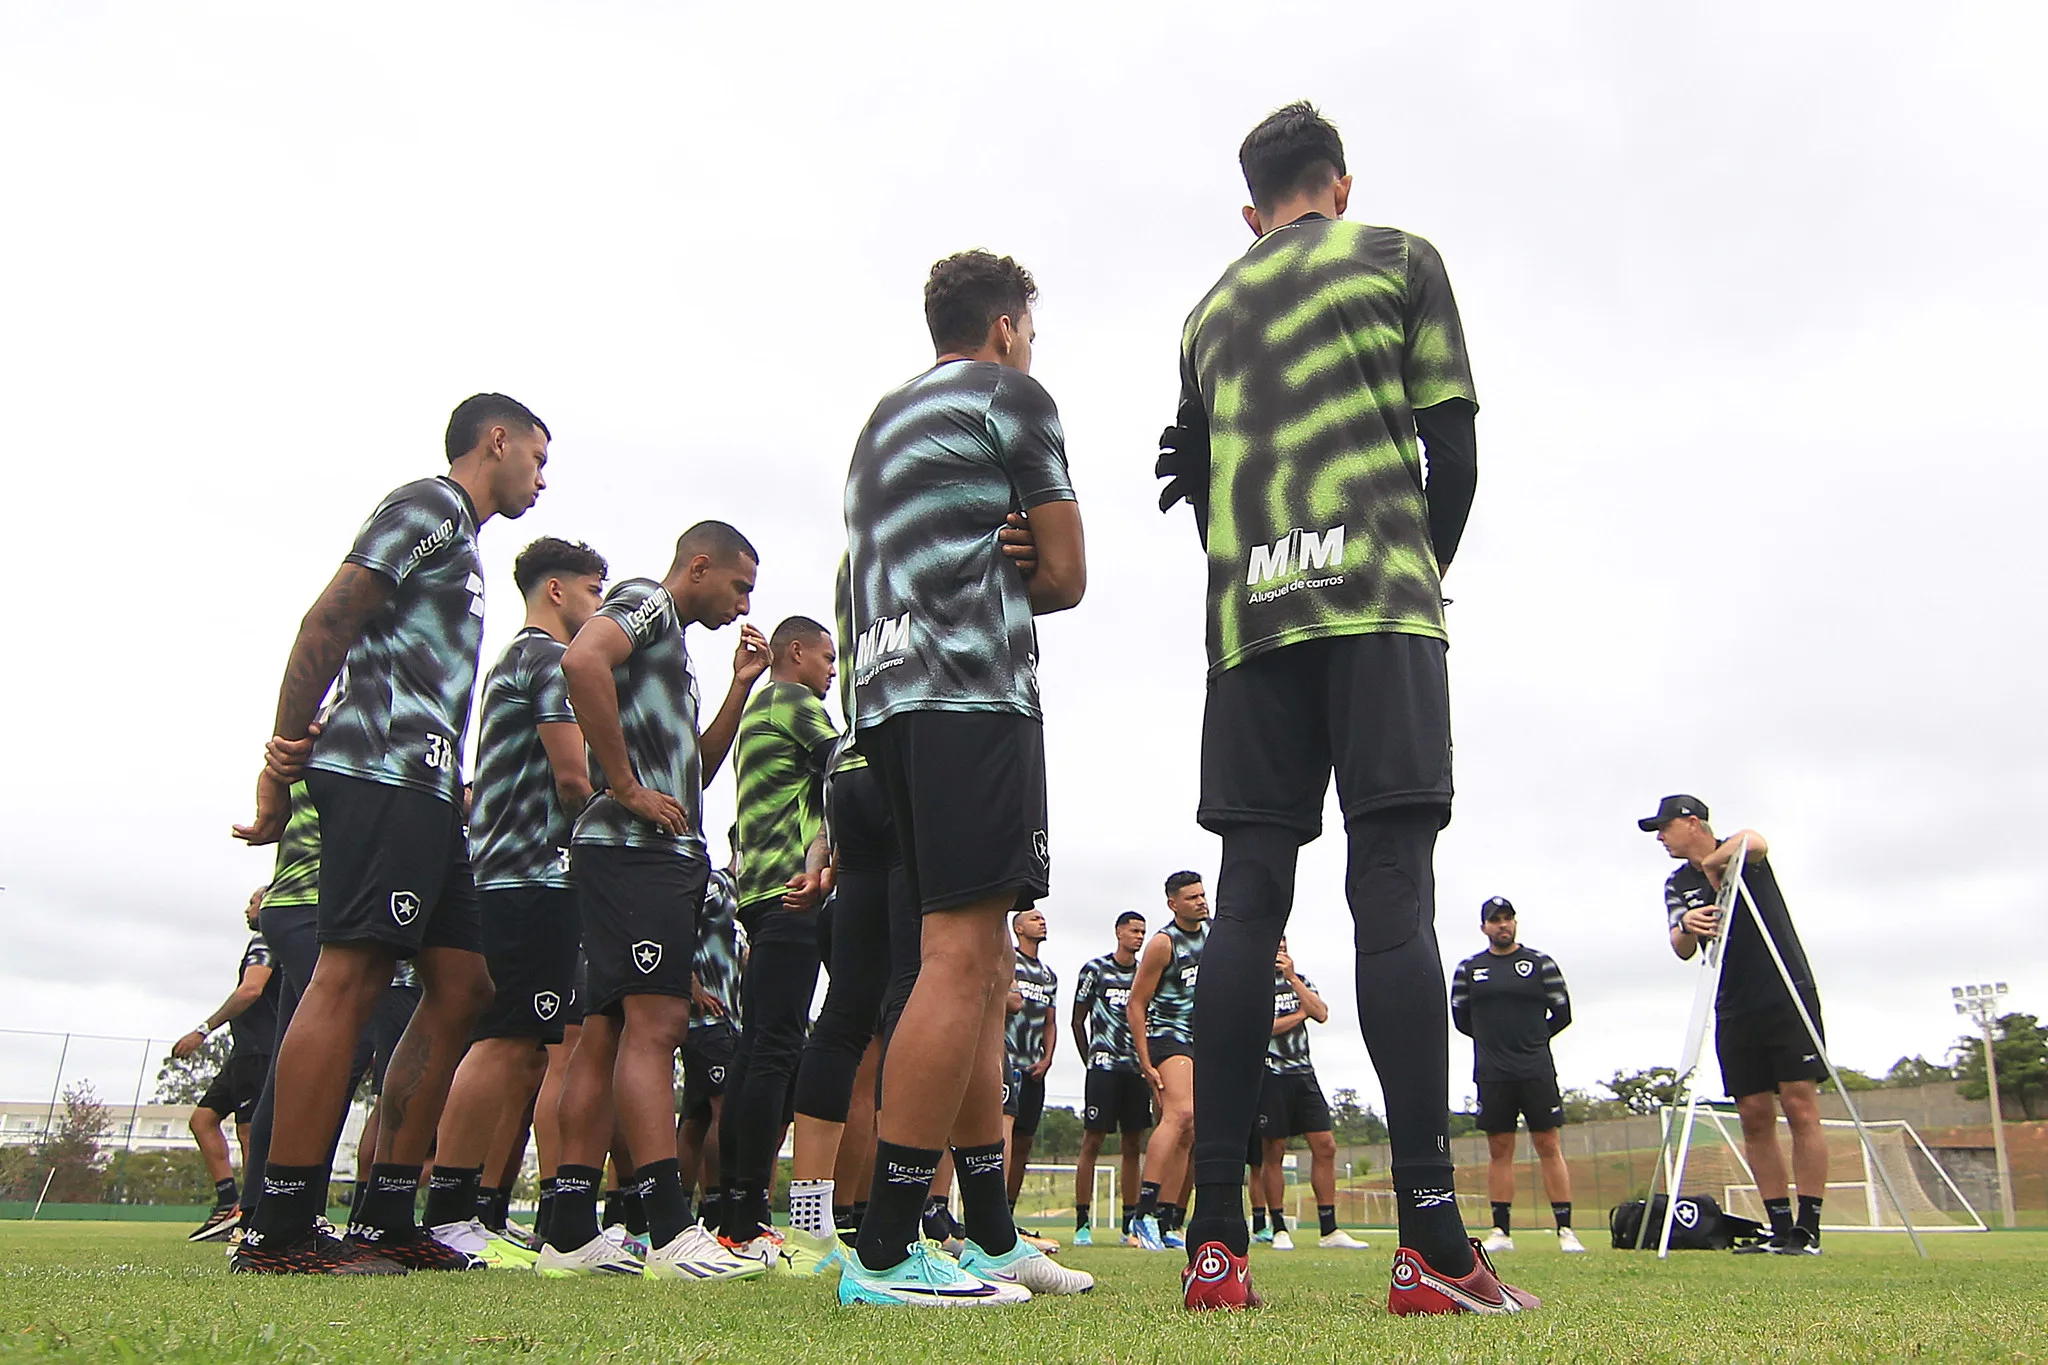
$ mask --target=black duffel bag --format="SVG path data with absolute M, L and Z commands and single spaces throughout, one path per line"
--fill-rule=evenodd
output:
M 1757 1240 L 1766 1233 L 1762 1223 L 1723 1212 L 1715 1199 L 1706 1195 L 1681 1196 L 1677 1202 L 1670 1243 L 1671 1250 L 1726 1250 L 1740 1242 Z M 1659 1193 L 1649 1205 L 1649 1226 L 1644 1228 L 1645 1201 L 1638 1199 L 1621 1204 L 1610 1211 L 1611 1244 L 1616 1249 L 1657 1249 L 1667 1209 L 1667 1197 Z

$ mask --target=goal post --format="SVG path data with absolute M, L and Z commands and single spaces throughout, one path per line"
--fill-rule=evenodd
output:
M 1064 1219 L 1071 1228 L 1075 1207 L 1075 1182 L 1078 1166 L 1073 1163 L 1044 1163 L 1033 1160 L 1028 1166 L 1020 1187 L 1016 1210 L 1019 1220 Z M 1119 1158 L 1112 1155 L 1097 1160 L 1091 1184 L 1090 1226 L 1095 1228 L 1118 1229 L 1121 1220 Z
M 1852 1120 L 1822 1119 L 1822 1130 L 1828 1153 L 1830 1175 L 1821 1224 L 1823 1231 L 1916 1232 L 1973 1232 L 1989 1228 L 1939 1160 L 1906 1120 L 1864 1120 L 1861 1139 Z M 1740 1145 L 1722 1140 L 1696 1145 L 1694 1162 L 1697 1184 L 1711 1188 L 1718 1182 L 1725 1211 L 1762 1222 L 1769 1221 Z M 1780 1144 L 1789 1143 L 1789 1126 L 1781 1116 L 1777 1121 Z M 1894 1207 L 1884 1188 L 1886 1176 L 1905 1214 Z M 1717 1121 L 1730 1117 L 1717 1111 L 1713 1116 Z

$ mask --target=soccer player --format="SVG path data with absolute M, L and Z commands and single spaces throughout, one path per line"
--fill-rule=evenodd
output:
M 534 1104 L 533 1137 L 536 1154 L 538 1199 L 530 1245 L 537 1252 L 545 1242 L 547 1226 L 552 1214 L 556 1173 L 560 1158 L 559 1095 L 575 1045 L 580 1039 L 585 1007 L 587 968 L 580 950 L 580 913 L 579 909 L 579 943 L 569 994 L 565 997 L 561 1013 L 564 1025 L 562 1041 L 547 1046 L 546 1070 Z
M 724 1202 L 719 1146 L 713 1135 L 719 1132 L 725 1098 L 735 1080 L 734 1067 L 739 1029 L 742 960 L 734 876 L 741 859 L 737 825 L 728 829 L 729 863 L 711 874 L 698 924 L 698 942 L 693 972 L 690 1026 L 682 1052 L 683 1085 L 677 1132 L 677 1157 L 687 1193 L 694 1183 L 705 1191 L 699 1214 L 708 1229 L 722 1226 Z
M 1571 1010 L 1564 979 L 1553 958 L 1519 944 L 1517 910 L 1506 898 L 1495 896 L 1481 904 L 1481 925 L 1490 946 L 1458 964 L 1449 991 L 1452 1022 L 1474 1042 L 1474 1079 L 1478 1089 L 1479 1128 L 1487 1134 L 1493 1227 L 1483 1245 L 1488 1252 L 1513 1251 L 1510 1221 L 1515 1184 L 1514 1160 L 1517 1122 L 1525 1117 L 1539 1161 L 1544 1189 L 1552 1207 L 1561 1252 L 1585 1251 L 1571 1226 L 1570 1176 L 1561 1150 L 1560 1129 L 1565 1119 L 1549 1040 L 1571 1024 Z
M 1196 1206 L 1183 1299 L 1189 1307 L 1240 1307 L 1252 1302 L 1241 1182 L 1271 1020 L 1270 966 L 1292 907 L 1299 845 L 1316 838 L 1333 768 L 1344 819 L 1361 1027 L 1386 1094 L 1400 1232 L 1388 1305 L 1393 1312 L 1517 1311 L 1535 1301 L 1503 1290 L 1470 1245 L 1457 1213 L 1448 1145 L 1448 1024 L 1434 932 L 1433 849 L 1452 806 L 1451 753 L 1441 579 L 1461 536 L 1476 480 L 1474 394 L 1456 307 L 1438 252 L 1414 234 L 1342 221 L 1353 190 L 1338 132 L 1305 102 L 1278 109 L 1249 133 L 1238 153 L 1252 202 L 1242 213 L 1256 240 L 1193 309 L 1183 330 L 1179 416 L 1162 437 L 1163 508 L 1188 498 L 1207 554 L 1207 685 L 1198 820 L 1223 840 L 1214 946 L 1195 1009 Z
M 245 1177 L 249 1172 L 251 1126 L 275 1042 L 278 997 L 283 978 L 272 970 L 272 953 L 257 927 L 267 885 L 252 892 L 243 911 L 251 935 L 240 960 L 237 986 L 223 1004 L 174 1044 L 173 1055 L 183 1058 L 195 1053 L 211 1033 L 225 1023 L 231 1028 L 231 1053 L 196 1105 L 189 1126 L 215 1183 L 216 1205 L 202 1225 L 187 1237 L 194 1243 L 229 1236 L 240 1221 L 240 1194 L 221 1124 L 228 1115 L 234 1115 Z
M 1005 918 L 1047 894 L 1049 859 L 1034 616 L 1075 607 L 1086 588 L 1083 538 L 1055 405 L 1032 378 L 1034 280 L 1016 261 L 973 250 L 937 262 L 926 284 L 924 306 L 937 358 L 931 368 L 883 398 L 858 439 L 845 490 L 859 744 L 889 798 L 913 903 L 922 909 L 920 970 L 888 1043 L 871 1202 L 840 1279 L 841 1302 L 965 1305 L 1029 1298 L 1028 1289 L 1070 1293 L 1093 1284 L 1017 1240 L 1004 1185 L 1000 1090 L 1010 950 Z M 935 1253 L 918 1237 L 921 1210 L 946 1144 L 952 1143 L 968 1232 L 961 1265 Z M 1014 513 L 1027 519 L 1038 556 L 1028 576 L 1002 551 L 999 535 Z
M 1014 1211 L 1043 1111 L 1046 1075 L 1056 1051 L 1055 1007 L 1058 975 L 1039 953 L 1048 933 L 1044 912 L 1034 908 L 1017 912 L 1011 920 L 1015 940 L 1013 985 L 1006 1001 L 1006 1061 L 1009 1075 L 1005 1089 L 1006 1172 L 1009 1203 Z
M 1193 871 L 1179 871 L 1166 878 L 1165 897 L 1172 919 L 1148 941 L 1139 961 L 1126 1007 L 1140 1069 L 1158 1099 L 1160 1118 L 1149 1140 L 1134 1230 L 1142 1246 L 1152 1251 L 1185 1245 L 1175 1229 L 1180 1206 L 1170 1202 L 1180 1196 L 1186 1175 L 1194 1122 L 1193 1065 L 1195 991 L 1209 927 L 1209 908 L 1203 880 Z
M 1283 1163 L 1289 1137 L 1304 1137 L 1311 1156 L 1311 1188 L 1317 1202 L 1320 1249 L 1367 1249 L 1366 1245 L 1338 1227 L 1335 1202 L 1335 1146 L 1330 1112 L 1314 1070 L 1308 1035 L 1308 1023 L 1326 1024 L 1330 1011 L 1311 982 L 1298 973 L 1283 936 L 1274 963 L 1274 1016 L 1262 1087 L 1258 1129 L 1263 1147 L 1261 1169 L 1266 1184 L 1265 1197 L 1273 1222 L 1273 1245 L 1276 1250 L 1294 1249 L 1283 1209 L 1284 1177 Z
M 276 1052 L 276 1112 L 261 1200 L 234 1260 L 238 1271 L 281 1273 L 390 1273 L 406 1269 L 469 1269 L 480 1263 L 424 1234 L 414 1222 L 415 1191 L 455 1066 L 491 991 L 463 828 L 460 762 L 481 642 L 484 579 L 475 536 L 493 516 L 521 517 L 543 490 L 549 431 L 529 409 L 502 394 L 481 394 L 456 406 L 444 437 L 449 473 L 394 489 L 370 515 L 341 567 L 302 622 L 286 671 L 251 822 L 235 832 L 251 844 L 276 841 L 287 819 L 290 785 L 303 775 L 324 831 L 318 914 L 319 962 Z M 369 1200 L 345 1247 L 316 1234 L 328 1171 L 322 1163 L 348 1098 L 345 1086 L 356 1044 L 401 958 L 417 958 L 424 995 L 394 1059 Z
M 1815 981 L 1768 858 L 1769 844 L 1756 830 L 1740 830 L 1723 840 L 1712 832 L 1707 804 L 1687 794 L 1664 797 L 1656 813 L 1637 822 L 1682 863 L 1666 881 L 1665 896 L 1671 946 L 1680 959 L 1690 959 L 1704 941 L 1721 935 L 1715 900 L 1729 867 L 1746 838 L 1747 850 L 1741 872 L 1749 903 L 1737 902 L 1725 947 L 1716 1002 L 1716 1050 L 1724 1083 L 1737 1105 L 1748 1160 L 1772 1228 L 1770 1238 L 1739 1250 L 1775 1254 L 1820 1254 L 1820 1218 L 1827 1178 L 1828 1156 L 1818 1108 L 1818 1082 L 1827 1076 L 1826 1065 L 1759 931 L 1759 916 L 1798 991 L 1798 1000 L 1817 1032 L 1824 1027 Z M 1786 1167 L 1775 1127 L 1781 1109 L 1791 1132 L 1799 1212 L 1794 1220 Z
M 739 922 L 747 933 L 749 952 L 742 980 L 742 1028 L 734 1068 L 737 1084 L 721 1119 L 721 1166 L 727 1190 L 721 1233 L 728 1247 L 771 1262 L 782 1250 L 769 1207 L 772 1171 L 792 1084 L 801 1057 L 821 963 L 817 909 L 829 888 L 828 845 L 824 835 L 824 782 L 839 735 L 822 704 L 836 674 L 836 649 L 829 629 L 809 617 L 791 616 L 771 634 L 768 682 L 753 696 L 742 717 L 734 752 L 741 863 L 736 883 Z
M 535 1268 L 545 1276 L 630 1273 L 691 1282 L 762 1274 L 763 1264 L 732 1256 L 691 1217 L 675 1147 L 674 1062 L 688 1029 L 698 920 L 710 874 L 701 816 L 703 787 L 727 757 L 752 686 L 768 664 L 767 642 L 751 624 L 742 624 L 730 686 L 713 719 L 699 730 L 699 690 L 684 637 L 687 624 L 719 630 L 745 613 L 757 575 L 758 552 L 737 530 L 723 522 L 705 520 L 683 533 L 664 579 L 630 578 L 615 585 L 563 654 L 562 669 L 588 751 L 594 795 L 576 819 L 570 848 L 587 960 L 588 1011 L 561 1099 L 562 1152 L 548 1237 Z M 649 1226 L 650 1253 L 644 1266 L 601 1237 L 596 1202 L 615 1114 Z
M 1077 978 L 1071 1022 L 1077 1047 L 1087 1067 L 1084 1089 L 1084 1130 L 1076 1167 L 1076 1246 L 1092 1245 L 1090 1219 L 1095 1163 L 1110 1132 L 1121 1132 L 1120 1187 L 1124 1203 L 1120 1224 L 1124 1237 L 1135 1239 L 1136 1204 L 1134 1194 L 1140 1187 L 1140 1166 L 1146 1135 L 1153 1125 L 1152 1089 L 1140 1068 L 1127 1009 L 1140 952 L 1146 941 L 1146 919 L 1139 911 L 1124 911 L 1114 920 L 1115 950 L 1085 963 Z
M 587 545 L 545 536 L 526 547 L 514 562 L 514 579 L 526 605 L 525 621 L 484 681 L 469 839 L 494 1000 L 478 1020 L 472 1044 L 458 1067 L 440 1123 L 423 1221 L 438 1239 L 496 1265 L 531 1266 L 531 1252 L 490 1234 L 477 1213 L 484 1164 L 526 1112 L 545 1076 L 548 1048 L 564 1038 L 563 1005 L 571 993 L 581 927 L 567 859 L 573 818 L 591 794 L 583 743 L 560 667 L 567 645 L 602 600 L 607 562 Z

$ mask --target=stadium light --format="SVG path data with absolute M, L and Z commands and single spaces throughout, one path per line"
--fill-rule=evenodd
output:
M 2003 1128 L 2002 1109 L 1996 1072 L 1994 1027 L 2002 998 L 2009 992 L 2007 982 L 1970 984 L 1952 987 L 1951 994 L 1956 1014 L 1970 1017 L 1977 1025 L 1983 1038 L 2001 1213 L 2004 1226 L 2011 1229 L 2016 1223 L 2010 1168 Z

